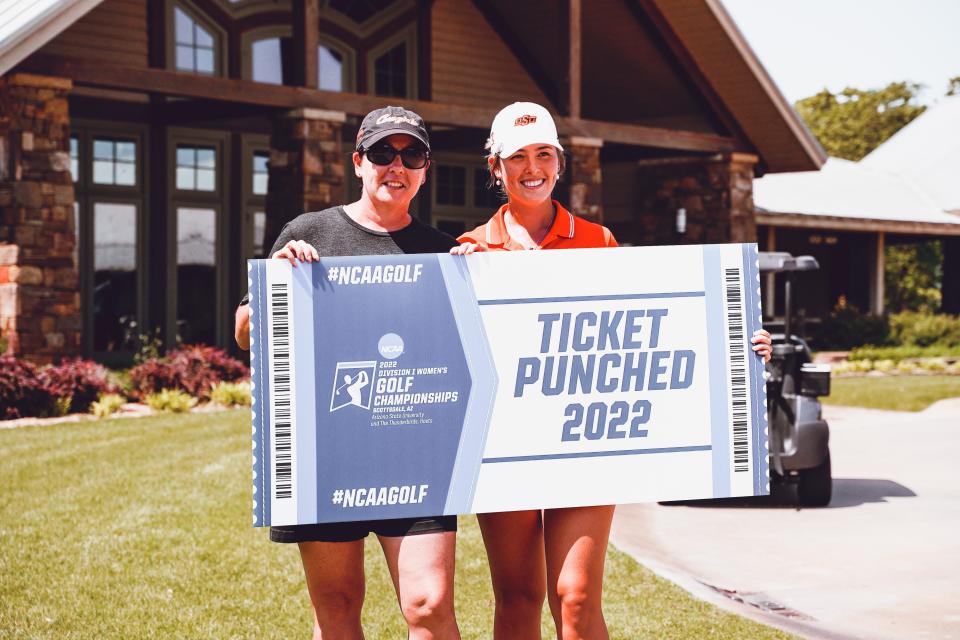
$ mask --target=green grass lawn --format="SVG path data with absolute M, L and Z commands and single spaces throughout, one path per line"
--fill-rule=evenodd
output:
M 100 421 L 0 431 L 0 635 L 6 638 L 308 638 L 313 621 L 296 547 L 269 543 L 266 530 L 251 527 L 249 412 L 243 410 L 226 413 Z M 607 565 L 605 608 L 613 638 L 786 638 L 790 636 L 723 612 L 658 578 L 624 554 L 611 549 Z M 493 608 L 487 564 L 475 518 L 463 516 L 458 540 L 456 607 L 464 638 L 490 638 Z M 378 544 L 372 537 L 367 542 L 368 593 L 363 614 L 367 638 L 404 638 L 404 628 Z M 544 614 L 544 637 L 553 637 L 552 624 Z
M 846 377 L 831 380 L 831 395 L 821 399 L 826 404 L 853 406 L 881 409 L 907 411 L 921 411 L 937 400 L 954 397 L 960 397 L 960 376 L 932 376 Z

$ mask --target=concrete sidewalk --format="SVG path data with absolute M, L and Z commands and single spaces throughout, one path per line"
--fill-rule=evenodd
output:
M 633 505 L 618 507 L 612 537 L 614 544 L 660 574 L 670 578 L 700 596 L 748 616 L 811 638 L 960 638 L 960 399 L 941 401 L 919 414 L 826 406 L 824 414 L 830 425 L 835 497 L 828 508 L 799 510 L 787 504 L 790 495 L 755 501 L 712 501 L 682 505 Z

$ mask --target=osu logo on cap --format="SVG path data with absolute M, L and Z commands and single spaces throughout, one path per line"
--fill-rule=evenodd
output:
M 514 122 L 514 126 L 523 126 L 537 122 L 537 117 L 533 115 L 524 115 L 517 118 Z

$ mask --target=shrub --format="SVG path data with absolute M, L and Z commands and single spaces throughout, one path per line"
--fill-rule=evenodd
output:
M 960 317 L 944 314 L 928 314 L 908 311 L 890 315 L 890 340 L 895 344 L 923 347 L 938 346 L 950 348 L 955 347 L 960 347 Z
M 933 373 L 941 373 L 945 371 L 947 367 L 947 363 L 945 359 L 939 358 L 930 358 L 921 360 L 917 364 L 921 370 Z
M 159 411 L 172 412 L 176 413 L 187 412 L 197 404 L 198 400 L 180 389 L 165 389 L 155 393 L 147 394 L 144 399 L 147 405 L 153 409 Z
M 204 399 L 208 398 L 213 385 L 222 381 L 232 382 L 248 377 L 249 371 L 243 363 L 229 356 L 221 349 L 200 345 L 185 345 L 171 352 L 166 358 L 150 359 L 132 368 L 129 373 L 131 395 L 140 399 L 164 389 L 179 389 L 197 398 Z
M 120 395 L 111 393 L 103 395 L 96 401 L 90 405 L 90 412 L 98 418 L 106 417 L 118 411 L 124 405 L 126 401 L 124 397 Z
M 87 412 L 90 406 L 101 394 L 114 392 L 113 386 L 109 381 L 107 369 L 96 362 L 78 359 L 67 359 L 56 365 L 48 367 L 40 371 L 40 376 L 48 391 L 63 404 L 61 415 L 68 412 L 83 413 Z
M 848 360 L 881 360 L 888 359 L 898 362 L 904 359 L 921 358 L 945 358 L 960 357 L 960 347 L 948 347 L 936 346 L 926 347 L 910 346 L 888 347 L 876 347 L 868 345 L 853 349 L 848 356 Z
M 215 403 L 225 406 L 249 406 L 251 403 L 251 384 L 247 381 L 234 383 L 228 382 L 221 382 L 214 385 L 211 390 L 210 395 L 210 400 Z
M 901 373 L 907 374 L 911 374 L 917 371 L 919 368 L 915 362 L 907 360 L 904 360 L 897 364 L 897 371 Z
M 14 419 L 24 417 L 44 416 L 56 413 L 59 408 L 54 403 L 56 398 L 50 392 L 33 364 L 11 356 L 0 356 L 0 419 Z
M 889 359 L 884 359 L 882 360 L 877 360 L 873 361 L 873 370 L 886 373 L 893 371 L 896 367 L 896 361 Z
M 819 327 L 811 326 L 812 341 L 819 350 L 834 349 L 847 349 L 869 344 L 884 344 L 887 338 L 888 330 L 887 323 L 884 318 L 863 313 L 855 306 L 847 303 L 845 298 L 841 297 L 833 311 L 821 323 Z

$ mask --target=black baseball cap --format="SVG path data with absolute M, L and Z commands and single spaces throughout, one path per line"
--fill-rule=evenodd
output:
M 412 111 L 396 106 L 388 106 L 370 112 L 364 117 L 357 135 L 356 144 L 356 150 L 368 149 L 377 142 L 391 135 L 398 134 L 405 134 L 411 136 L 421 142 L 429 151 L 430 147 L 429 138 L 424 121 L 419 115 Z

